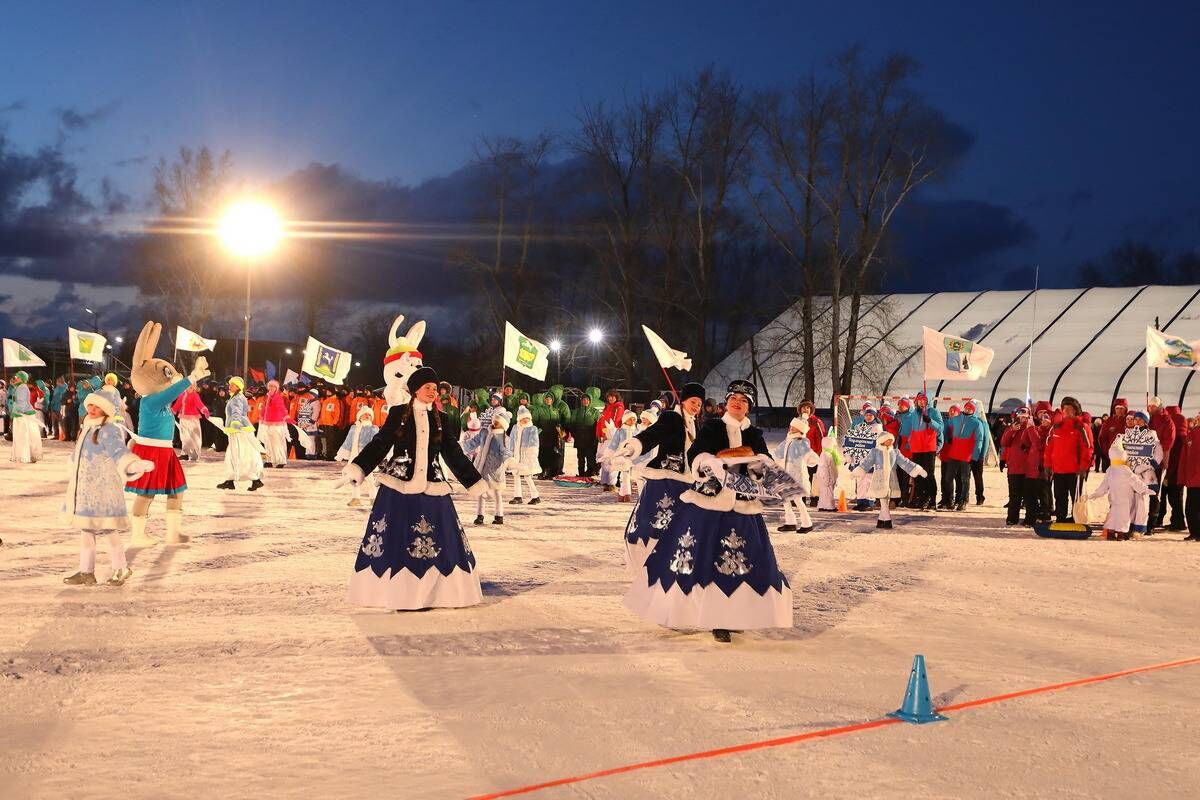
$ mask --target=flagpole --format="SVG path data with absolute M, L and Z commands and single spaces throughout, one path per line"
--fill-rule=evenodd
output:
M 669 387 L 675 399 L 675 404 L 677 408 L 680 404 L 680 400 L 679 395 L 665 367 L 660 366 L 660 367 L 667 381 Z
M 1034 332 L 1036 328 L 1037 312 L 1037 296 L 1040 273 L 1040 265 L 1035 265 L 1035 280 L 1033 298 L 1033 318 L 1030 330 L 1030 334 L 1029 353 L 1027 363 L 1026 406 L 1032 405 L 1031 388 L 1031 373 L 1034 343 Z

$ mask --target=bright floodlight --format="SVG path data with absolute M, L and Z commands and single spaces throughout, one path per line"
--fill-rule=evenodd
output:
M 86 307 L 85 306 L 84 311 L 89 314 L 94 314 L 95 312 L 90 308 Z
M 285 352 L 288 356 L 293 354 L 293 350 L 290 348 L 286 348 Z
M 122 336 L 116 336 L 114 340 L 118 343 L 123 343 L 124 340 Z
M 354 363 L 355 367 L 361 367 L 361 362 L 359 361 L 355 361 Z
M 562 347 L 561 341 L 554 339 L 549 343 L 549 347 L 551 351 L 556 353 L 560 351 Z
M 220 237 L 227 248 L 238 257 L 255 258 L 265 255 L 275 248 L 282 236 L 282 226 L 278 214 L 264 203 L 249 201 L 236 204 L 228 209 L 221 219 L 219 226 Z
M 588 333 L 588 340 L 593 344 L 599 344 L 603 339 L 604 334 L 599 328 L 592 328 Z

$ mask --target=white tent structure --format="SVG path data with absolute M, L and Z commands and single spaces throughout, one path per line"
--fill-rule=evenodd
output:
M 989 413 L 1005 411 L 1025 402 L 1027 372 L 1031 397 L 1059 402 L 1065 396 L 1075 396 L 1090 413 L 1107 412 L 1115 396 L 1127 397 L 1140 408 L 1146 393 L 1145 328 L 1153 325 L 1189 340 L 1200 339 L 1200 286 L 1145 286 L 1121 288 L 1089 288 L 875 295 L 862 298 L 853 392 L 870 395 L 910 395 L 923 389 L 921 337 L 924 326 L 980 342 L 996 352 L 987 376 L 976 382 L 929 382 L 930 396 L 969 396 L 979 398 Z M 749 377 L 758 385 L 760 406 L 789 407 L 803 399 L 802 349 L 804 344 L 800 307 L 794 305 L 715 366 L 704 381 L 711 396 L 719 396 L 731 379 Z M 828 362 L 831 333 L 831 303 L 814 300 L 813 348 L 816 358 L 817 407 L 829 407 L 833 402 Z M 1168 404 L 1184 405 L 1192 388 L 1193 370 L 1163 368 L 1150 376 L 1150 388 Z M 849 317 L 849 300 L 842 301 L 841 324 Z M 1200 402 L 1199 381 L 1192 392 L 1193 406 Z

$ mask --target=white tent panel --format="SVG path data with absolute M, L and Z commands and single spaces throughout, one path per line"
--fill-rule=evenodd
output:
M 1053 368 L 1042 357 L 1042 346 L 1050 347 L 1060 319 L 1074 301 L 1077 306 L 1087 301 L 1083 289 L 1038 290 L 1035 320 L 1033 298 L 1027 301 L 1007 322 L 1004 330 L 989 338 L 985 343 L 997 351 L 988 375 L 981 383 L 990 384 L 987 395 L 981 399 L 990 404 L 992 413 L 1014 404 L 1009 401 L 1025 404 L 1027 374 L 1031 379 L 1030 388 L 1035 399 L 1046 397 L 1043 388 L 1048 389 L 1044 374 L 1038 371 L 1039 363 L 1043 370 Z M 1033 338 L 1046 333 L 1033 347 L 1033 361 L 1030 369 L 1028 348 L 1032 331 Z
M 923 385 L 923 359 L 921 351 L 923 326 L 939 330 L 953 330 L 961 327 L 964 320 L 968 321 L 966 327 L 979 325 L 977 310 L 982 308 L 985 315 L 989 314 L 988 308 L 993 306 L 993 299 L 987 295 L 1002 295 L 1007 293 L 979 292 L 946 292 L 935 295 L 903 324 L 895 333 L 895 339 L 902 348 L 901 355 L 896 359 L 895 366 L 884 375 L 884 379 L 876 389 L 885 394 L 910 394 L 920 391 Z M 997 315 L 983 324 L 983 330 L 1001 316 Z

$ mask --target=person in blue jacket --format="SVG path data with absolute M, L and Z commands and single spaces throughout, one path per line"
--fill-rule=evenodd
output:
M 937 501 L 937 484 L 934 475 L 935 460 L 944 443 L 944 421 L 940 412 L 934 407 L 929 407 L 926 395 L 922 392 L 916 395 L 912 402 L 903 397 L 899 402 L 897 416 L 900 422 L 899 439 L 899 448 L 902 453 L 921 467 L 925 475 L 914 478 L 916 485 L 911 507 L 920 510 L 935 510 Z
M 984 501 L 983 463 L 992 447 L 992 433 L 978 399 L 967 401 L 964 405 L 964 415 L 971 419 L 976 433 L 975 449 L 973 453 L 970 469 L 974 485 L 974 490 L 976 505 L 982 505 Z

